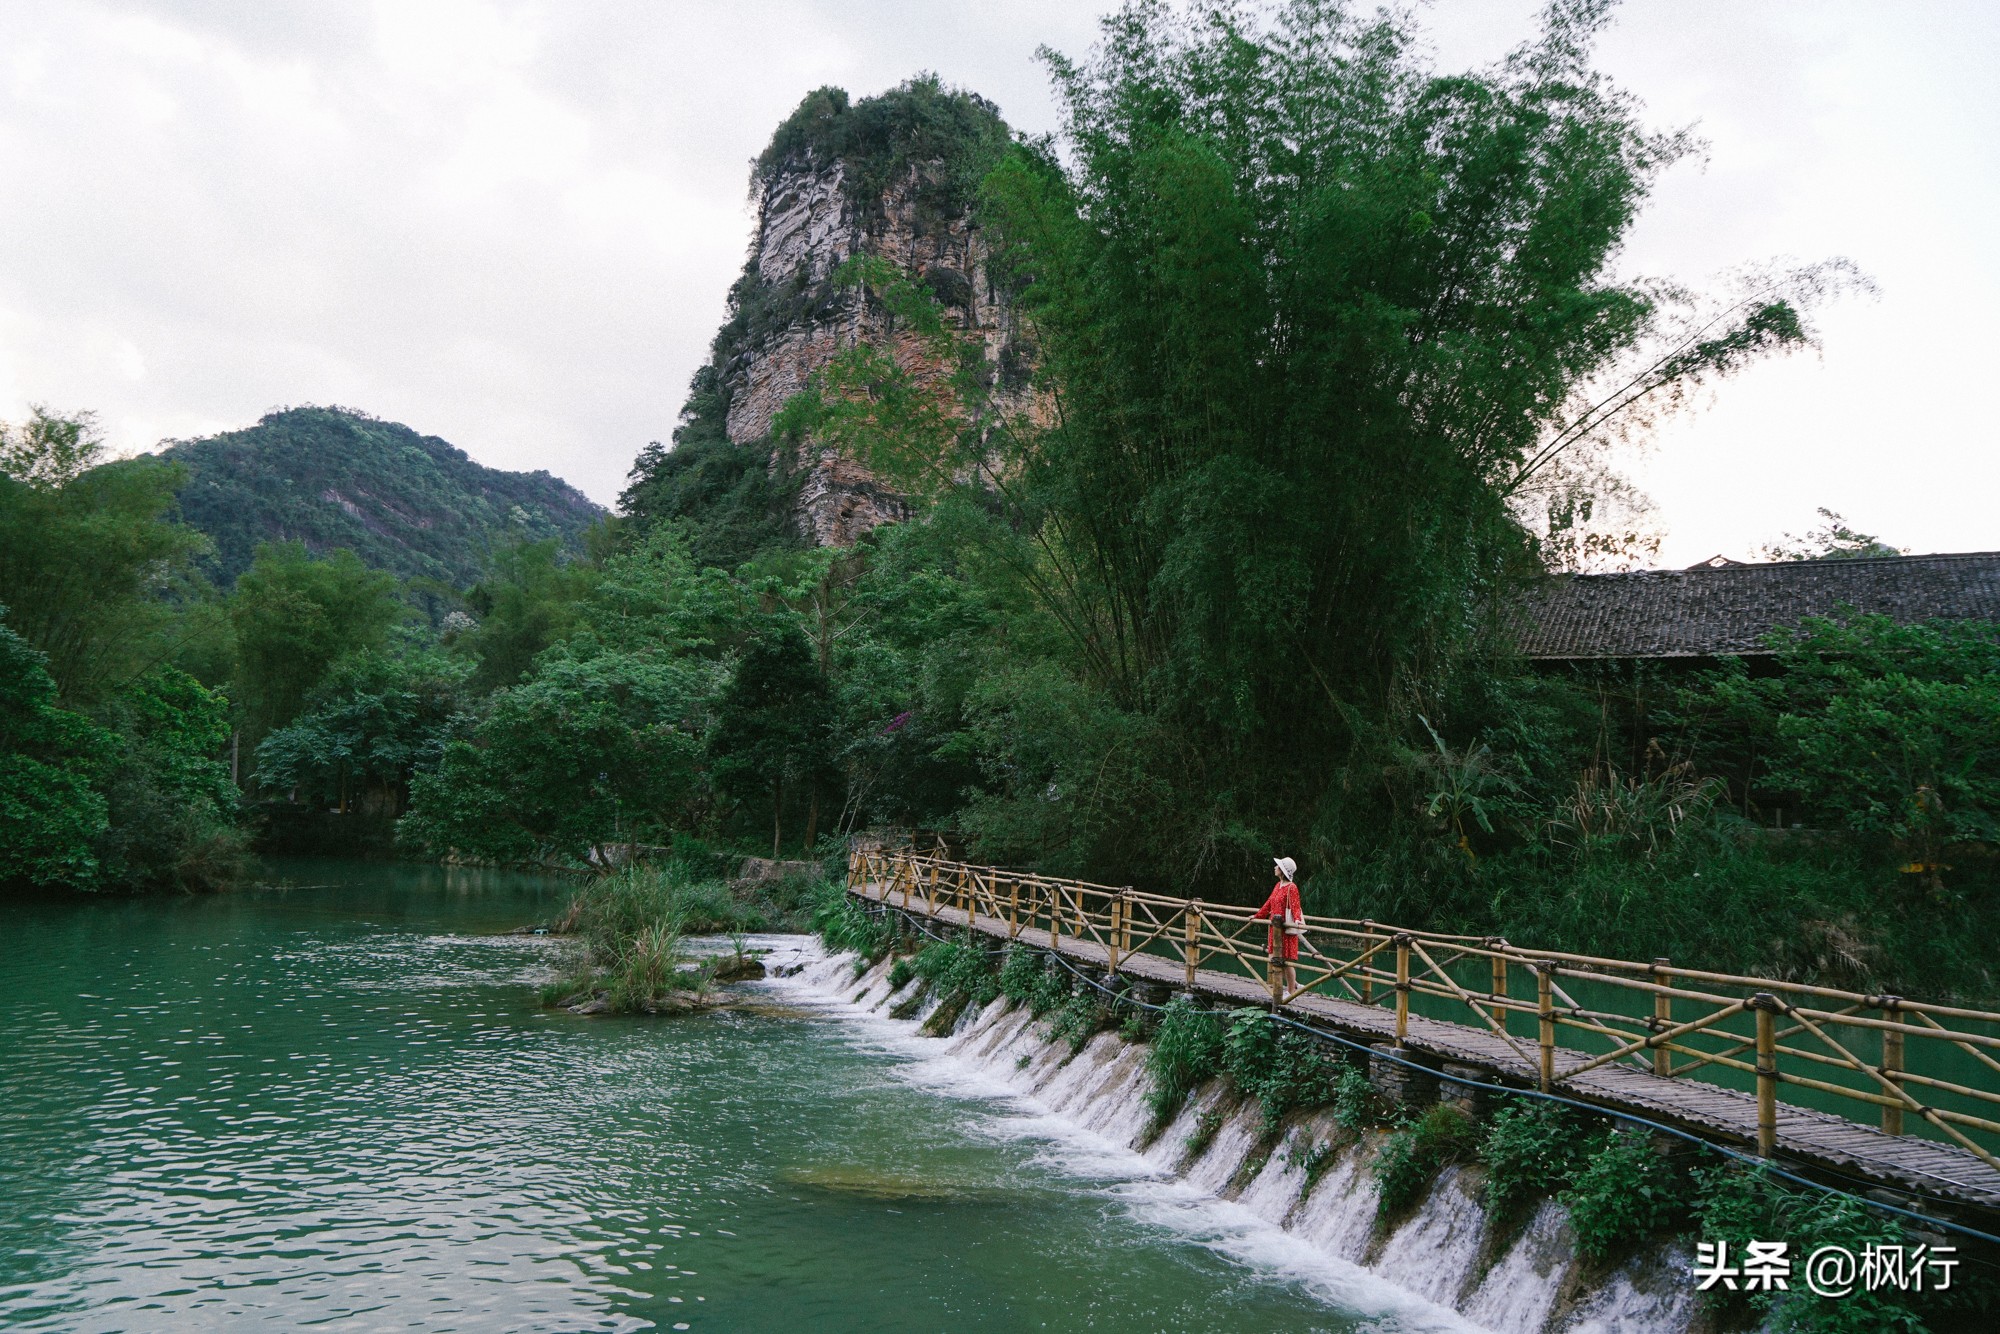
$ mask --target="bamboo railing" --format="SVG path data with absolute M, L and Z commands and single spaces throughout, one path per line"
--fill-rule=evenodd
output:
M 1774 1149 L 1781 1088 L 1809 1089 L 1851 1114 L 1869 1108 L 1885 1134 L 1902 1135 L 1912 1117 L 1997 1169 L 2000 1158 L 1975 1136 L 2000 1136 L 2000 1013 L 1677 967 L 1664 957 L 1645 963 L 1518 947 L 1503 939 L 1412 930 L 1371 921 L 1308 916 L 1290 989 L 1266 952 L 1266 928 L 1252 909 L 955 862 L 909 849 L 858 848 L 850 854 L 849 886 L 873 885 L 884 902 L 934 915 L 941 906 L 1003 926 L 1009 939 L 1027 930 L 1046 932 L 1051 945 L 1085 940 L 1099 947 L 1113 972 L 1140 954 L 1178 966 L 1176 976 L 1193 988 L 1198 969 L 1246 978 L 1266 989 L 1272 1004 L 1287 1004 L 1310 994 L 1394 1010 L 1393 1033 L 1399 1046 L 1408 1036 L 1413 998 L 1496 1037 L 1544 1091 L 1555 1091 L 1592 1072 L 1615 1064 L 1671 1080 L 1734 1071 L 1755 1083 L 1757 1148 L 1768 1156 Z M 1979 1086 L 1909 1069 L 1911 1052 L 1969 1057 Z M 1640 1015 L 1580 1003 L 1564 981 L 1617 989 Z

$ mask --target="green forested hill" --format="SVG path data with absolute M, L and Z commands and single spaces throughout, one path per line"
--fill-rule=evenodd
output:
M 571 542 L 605 512 L 578 491 L 545 471 L 509 472 L 484 467 L 444 440 L 343 408 L 300 407 L 267 414 L 255 426 L 202 439 L 172 443 L 160 455 L 183 466 L 188 476 L 178 495 L 183 519 L 215 541 L 213 577 L 226 588 L 247 568 L 259 541 L 299 540 L 315 551 L 349 547 L 370 565 L 408 577 L 429 577 L 463 587 L 479 578 L 495 540 L 560 538 Z

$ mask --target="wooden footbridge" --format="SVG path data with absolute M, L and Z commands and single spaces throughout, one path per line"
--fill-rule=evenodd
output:
M 1989 1217 L 2000 1210 L 2000 1014 L 1672 966 L 1666 958 L 1643 963 L 1521 948 L 1501 939 L 1408 930 L 1369 921 L 1308 917 L 1292 988 L 1267 960 L 1265 925 L 1244 908 L 953 862 L 914 850 L 857 848 L 849 857 L 848 891 L 863 900 L 1065 956 L 1087 967 L 1235 1003 L 1277 1006 L 1303 1022 L 1438 1068 L 1448 1063 L 1498 1085 L 1539 1089 L 1936 1202 L 1968 1206 Z

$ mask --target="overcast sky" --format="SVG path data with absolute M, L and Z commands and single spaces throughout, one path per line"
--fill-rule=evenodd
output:
M 734 0 L 726 4 L 413 0 L 0 0 L 0 417 L 17 421 L 31 402 L 96 411 L 119 451 L 245 425 L 277 405 L 348 404 L 447 438 L 494 467 L 548 469 L 611 504 L 638 448 L 669 433 L 748 243 L 747 164 L 803 92 L 829 82 L 863 96 L 926 68 L 995 100 L 1017 129 L 1052 130 L 1055 113 L 1034 48 L 1083 52 L 1096 31 L 1093 9 L 1072 3 L 924 4 L 871 0 Z M 2000 361 L 2000 246 L 2000 4 L 1838 0 L 1628 0 L 1602 46 L 1602 62 L 1666 126 L 1698 122 L 1710 153 L 1670 171 L 1620 264 L 1698 284 L 1738 262 L 1849 256 L 1880 284 L 1881 296 L 1828 311 L 1825 355 L 1762 366 L 1668 429 L 1630 471 L 1659 504 L 1670 566 L 1721 552 L 1742 557 L 1825 507 L 1916 551 L 2000 549 L 2000 443 L 1982 392 Z M 1443 66 L 1486 63 L 1530 31 L 1533 0 L 1437 0 L 1424 19 Z

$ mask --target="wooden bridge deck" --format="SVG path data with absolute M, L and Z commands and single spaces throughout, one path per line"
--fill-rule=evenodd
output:
M 1985 1211 L 2000 1211 L 2000 1172 L 1957 1146 L 1907 1135 L 1893 1136 L 1836 1114 L 1780 1103 L 1776 1144 L 1781 1153 L 1806 1164 L 1857 1176 L 1926 1197 L 1953 1201 Z M 1754 1095 L 1687 1078 L 1667 1078 L 1613 1063 L 1563 1081 L 1564 1096 L 1637 1115 L 1723 1143 L 1754 1148 L 1757 1138 L 1757 1107 Z M 1531 1039 L 1518 1052 L 1495 1033 L 1410 1014 L 1405 1045 L 1424 1056 L 1476 1067 L 1513 1086 L 1533 1087 L 1538 1073 L 1522 1053 L 1535 1051 Z M 913 900 L 905 911 L 1040 949 L 1052 949 L 1084 965 L 1105 969 L 1109 957 L 1101 944 L 1065 936 L 1052 944 L 1048 931 L 1024 927 L 1011 934 L 1007 921 L 941 905 L 931 908 Z M 1305 1021 L 1355 1040 L 1373 1043 L 1394 1040 L 1394 1015 L 1383 1008 L 1307 993 L 1281 1007 Z M 1243 976 L 1198 968 L 1194 991 L 1241 1004 L 1268 1005 L 1271 997 L 1263 984 Z M 1119 973 L 1181 989 L 1186 985 L 1185 967 L 1176 961 L 1140 952 L 1120 959 Z M 894 906 L 889 886 L 879 882 L 851 887 L 856 896 Z M 1558 1047 L 1556 1068 L 1579 1065 L 1591 1058 L 1584 1052 Z

